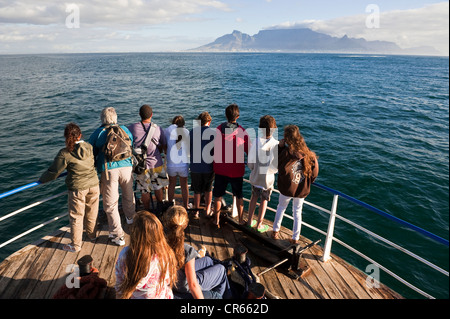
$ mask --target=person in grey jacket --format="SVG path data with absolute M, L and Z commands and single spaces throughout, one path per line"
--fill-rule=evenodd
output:
M 80 251 L 82 242 L 83 224 L 85 222 L 87 236 L 92 240 L 96 238 L 96 227 L 99 204 L 99 181 L 95 167 L 93 149 L 92 145 L 82 140 L 82 132 L 78 125 L 70 122 L 65 128 L 64 134 L 66 147 L 59 151 L 52 164 L 42 175 L 39 180 L 42 184 L 56 179 L 65 169 L 68 173 L 65 182 L 68 189 L 68 203 L 71 231 L 71 243 L 63 246 L 63 250 L 74 252 Z
M 248 217 L 247 226 L 252 227 L 254 226 L 258 232 L 264 232 L 268 230 L 268 225 L 262 225 L 262 223 L 273 188 L 276 174 L 278 170 L 278 166 L 277 157 L 278 153 L 277 148 L 278 144 L 278 140 L 273 136 L 277 127 L 275 119 L 271 115 L 266 115 L 260 118 L 259 131 L 259 135 L 250 148 L 248 159 L 248 166 L 251 171 L 250 178 L 250 182 L 252 186 L 252 193 L 248 211 Z M 252 221 L 258 198 L 261 198 L 259 207 L 258 222 Z

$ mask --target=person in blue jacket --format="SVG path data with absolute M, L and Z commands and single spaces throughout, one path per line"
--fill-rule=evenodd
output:
M 100 183 L 100 190 L 103 200 L 103 208 L 107 216 L 109 228 L 109 237 L 112 242 L 120 246 L 125 245 L 124 234 L 119 213 L 119 187 L 121 188 L 122 194 L 122 208 L 128 224 L 132 224 L 135 213 L 135 199 L 133 189 L 133 175 L 132 173 L 133 165 L 131 157 L 119 161 L 111 162 L 105 162 L 105 155 L 101 148 L 106 144 L 107 136 L 107 126 L 112 125 L 117 125 L 117 113 L 113 107 L 107 107 L 102 110 L 100 118 L 102 125 L 93 132 L 89 139 L 89 143 L 94 147 L 94 155 L 96 159 L 97 171 L 101 174 Z M 120 125 L 130 138 L 133 142 L 133 136 L 126 126 Z

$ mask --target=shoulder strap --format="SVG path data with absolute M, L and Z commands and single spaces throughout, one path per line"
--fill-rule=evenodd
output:
M 156 130 L 157 125 L 153 123 L 151 123 L 145 140 L 142 145 L 146 147 L 148 147 L 149 142 L 152 138 Z

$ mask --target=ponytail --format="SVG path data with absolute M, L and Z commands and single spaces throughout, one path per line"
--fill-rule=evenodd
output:
M 185 208 L 181 206 L 176 205 L 171 207 L 167 210 L 163 216 L 163 223 L 166 229 L 166 233 L 167 241 L 169 245 L 173 250 L 175 254 L 178 264 L 178 270 L 184 267 L 185 261 L 185 257 L 184 242 L 185 234 L 184 232 L 188 224 L 189 220 L 187 212 Z

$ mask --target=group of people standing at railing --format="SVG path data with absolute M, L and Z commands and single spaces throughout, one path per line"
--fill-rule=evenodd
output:
M 197 119 L 199 125 L 189 131 L 183 127 L 185 123 L 183 116 L 176 116 L 168 128 L 164 129 L 152 122 L 153 110 L 149 105 L 144 105 L 139 109 L 140 121 L 129 126 L 119 125 L 115 109 L 111 107 L 103 109 L 100 116 L 102 125 L 92 133 L 88 141 L 83 141 L 81 129 L 74 122 L 67 125 L 64 132 L 66 147 L 60 150 L 50 167 L 39 179 L 44 183 L 55 179 L 66 169 L 68 173 L 66 179 L 71 230 L 71 243 L 63 246 L 64 251 L 76 252 L 81 249 L 83 229 L 89 241 L 97 238 L 96 228 L 100 193 L 103 200 L 103 209 L 108 219 L 109 239 L 117 245 L 125 245 L 124 234 L 119 212 L 119 186 L 122 193 L 122 206 L 126 221 L 131 227 L 129 245 L 123 249 L 116 264 L 116 288 L 118 295 L 124 298 L 172 298 L 175 291 L 177 296 L 187 294 L 195 298 L 225 297 L 230 293 L 225 268 L 205 255 L 204 249 L 198 251 L 184 243 L 184 231 L 188 222 L 188 178 L 190 173 L 195 208 L 199 208 L 202 194 L 205 200 L 205 215 L 210 217 L 213 227 L 219 228 L 222 199 L 229 184 L 236 199 L 239 222 L 264 233 L 269 228 L 262 223 L 277 175 L 280 194 L 272 235 L 273 239 L 278 239 L 283 215 L 292 198 L 294 219 L 292 243 L 298 242 L 300 234 L 302 206 L 318 173 L 319 167 L 316 154 L 308 148 L 296 125 L 285 126 L 283 140 L 277 141 L 275 134 L 277 127 L 275 119 L 268 114 L 260 118 L 259 134 L 252 143 L 249 132 L 237 123 L 240 113 L 237 104 L 230 104 L 225 111 L 227 120 L 215 129 L 210 128 L 212 118 L 208 112 L 202 112 Z M 119 126 L 128 136 L 134 148 L 140 147 L 150 133 L 151 142 L 146 145 L 146 169 L 138 174 L 133 173 L 133 158 L 129 157 L 116 161 L 109 162 L 105 160 L 104 146 L 110 125 Z M 243 217 L 243 179 L 245 168 L 244 154 L 247 154 L 247 164 L 251 171 L 250 178 L 252 190 L 247 222 Z M 183 204 L 164 208 L 163 189 L 168 187 L 169 204 L 174 198 L 174 190 L 179 178 Z M 133 186 L 135 181 L 145 210 L 137 212 Z M 259 199 L 258 221 L 252 220 Z M 156 199 L 156 207 L 150 207 L 153 192 Z

